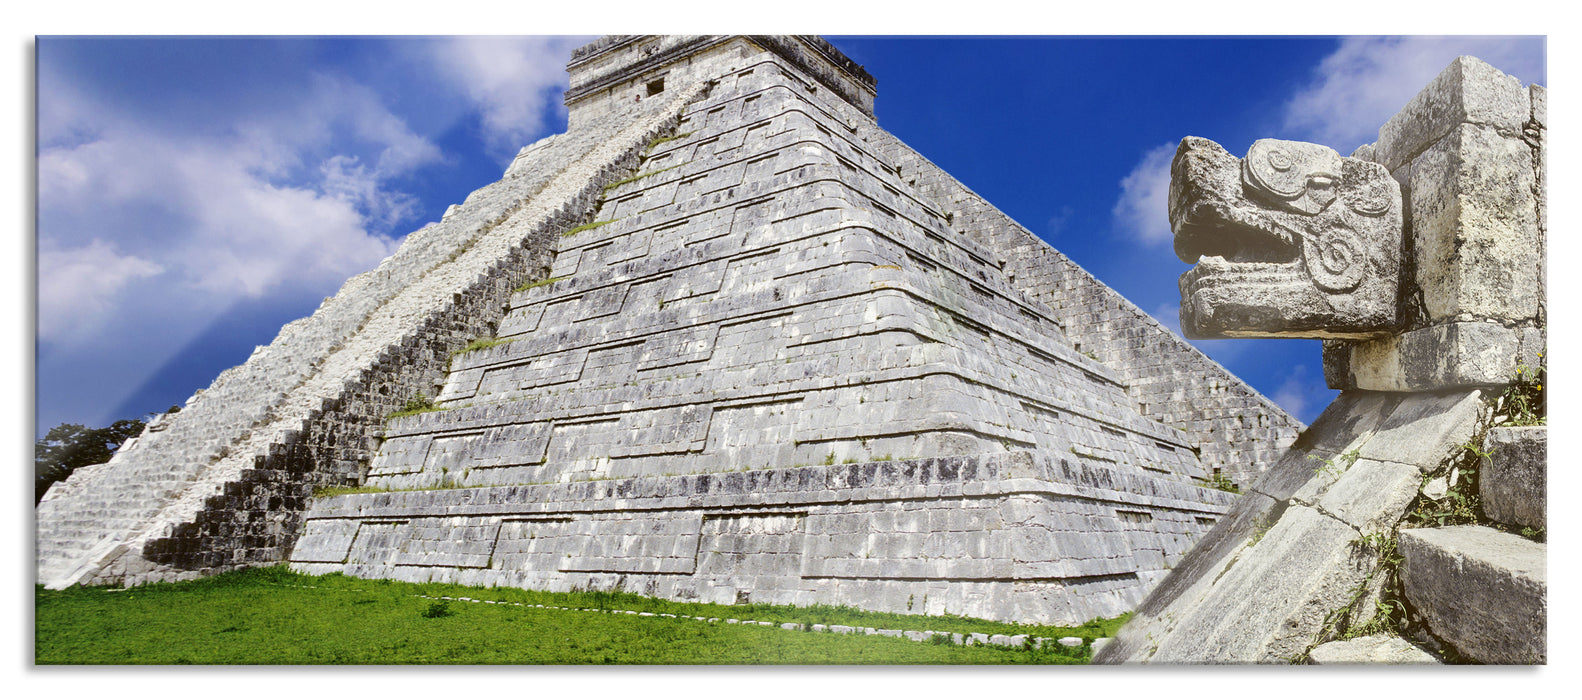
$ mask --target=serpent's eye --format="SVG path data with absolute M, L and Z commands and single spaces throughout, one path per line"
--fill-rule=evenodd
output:
M 1293 163 L 1292 159 L 1287 153 L 1282 150 L 1272 150 L 1267 154 L 1267 159 L 1270 166 L 1277 171 L 1282 172 L 1286 172 L 1292 167 Z

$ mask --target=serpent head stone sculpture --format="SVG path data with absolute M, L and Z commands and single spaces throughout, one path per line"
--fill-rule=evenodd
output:
M 1188 338 L 1285 337 L 1368 339 L 1388 334 L 1400 326 L 1399 300 L 1402 274 L 1402 199 L 1399 185 L 1382 165 L 1348 157 L 1322 145 L 1272 139 L 1258 140 L 1240 160 L 1207 138 L 1188 137 L 1181 142 L 1172 164 L 1169 212 L 1177 257 L 1197 266 L 1180 276 L 1182 330 Z

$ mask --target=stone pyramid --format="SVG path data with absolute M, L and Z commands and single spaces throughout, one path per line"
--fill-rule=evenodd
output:
M 569 132 L 526 147 L 501 182 L 478 191 L 437 225 L 413 234 L 397 255 L 232 373 L 288 387 L 244 436 L 220 443 L 210 466 L 171 467 L 147 456 L 157 431 L 100 470 L 51 491 L 40 511 L 40 575 L 50 584 L 168 578 L 281 559 L 306 572 L 550 589 L 615 588 L 678 599 L 853 605 L 875 609 L 1070 623 L 1129 610 L 1225 510 L 1233 497 L 1204 486 L 1213 474 L 1244 478 L 1293 438 L 1300 425 L 873 123 L 874 79 L 824 41 L 810 37 L 606 37 L 572 56 Z M 198 485 L 132 514 L 102 487 L 140 469 Z M 170 434 L 232 384 L 225 376 L 168 424 Z M 433 410 L 384 418 L 415 396 L 433 397 Z M 359 484 L 355 492 L 309 499 L 314 486 Z M 282 380 L 268 360 L 277 354 L 302 377 Z M 81 531 L 106 532 L 84 557 Z M 311 334 L 308 352 L 282 351 Z

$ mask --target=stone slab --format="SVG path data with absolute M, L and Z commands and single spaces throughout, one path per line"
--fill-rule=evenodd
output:
M 1401 638 L 1381 635 L 1375 635 L 1346 640 L 1334 641 L 1317 646 L 1310 652 L 1308 661 L 1312 665 L 1432 665 L 1442 663 L 1432 655 Z
M 1473 57 L 1463 56 L 1457 58 L 1399 112 L 1381 127 L 1375 147 L 1375 159 L 1393 171 L 1462 123 L 1484 124 L 1519 134 L 1530 113 L 1528 96 L 1520 81 Z
M 1426 472 L 1435 468 L 1458 447 L 1471 437 L 1482 410 L 1481 401 L 1483 391 L 1452 391 L 1410 394 L 1393 410 L 1374 435 L 1358 450 L 1361 458 L 1413 465 Z
M 1467 658 L 1486 664 L 1547 664 L 1547 546 L 1482 526 L 1457 526 L 1443 528 L 1402 530 L 1399 536 L 1400 576 L 1407 599 L 1424 618 L 1433 634 Z
M 1372 561 L 1353 544 L 1359 533 L 1335 519 L 1305 506 L 1291 506 L 1265 531 L 1263 524 L 1225 561 L 1198 581 L 1169 608 L 1161 610 L 1145 605 L 1095 659 L 1095 663 L 1228 664 L 1287 664 L 1302 654 L 1319 631 L 1327 614 L 1349 602 L 1354 587 L 1364 579 Z
M 1351 346 L 1348 369 L 1340 387 L 1379 391 L 1412 392 L 1499 385 L 1508 382 L 1514 374 L 1521 344 L 1518 331 L 1500 324 L 1484 322 L 1449 322 Z
M 1415 257 L 1415 275 L 1423 310 L 1432 324 L 1458 320 L 1488 320 L 1511 323 L 1535 319 L 1538 307 L 1538 275 L 1543 259 L 1537 219 L 1535 149 L 1516 132 L 1502 132 L 1486 126 L 1463 124 L 1453 130 L 1411 162 L 1409 185 L 1412 215 L 1411 244 Z
M 1482 460 L 1479 489 L 1485 515 L 1495 521 L 1512 525 L 1542 529 L 1547 527 L 1547 426 L 1503 427 L 1491 429 L 1485 440 L 1485 450 L 1491 454 Z
M 1472 437 L 1480 407 L 1478 391 L 1399 395 L 1347 390 L 1293 445 L 1292 449 L 1218 523 L 1147 598 L 1110 647 L 1095 656 L 1095 663 L 1283 663 L 1299 656 L 1320 633 L 1326 616 L 1350 603 L 1357 586 L 1367 579 L 1375 589 L 1381 583 L 1368 577 L 1378 563 L 1376 554 L 1358 544 L 1364 535 L 1388 530 L 1400 519 L 1415 496 L 1422 473 L 1439 465 L 1456 447 Z M 1365 590 L 1362 606 L 1378 592 Z

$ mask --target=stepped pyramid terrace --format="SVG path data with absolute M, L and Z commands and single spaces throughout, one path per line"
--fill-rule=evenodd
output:
M 1295 440 L 1303 425 L 886 131 L 874 120 L 875 79 L 823 39 L 800 36 L 611 36 L 579 48 L 569 60 L 568 130 L 524 147 L 499 181 L 477 190 L 373 270 L 349 279 L 338 293 L 116 454 L 52 487 L 38 508 L 38 576 L 49 587 L 191 578 L 240 567 L 286 562 L 302 572 L 555 590 L 615 589 L 680 600 L 843 606 L 1069 625 L 1131 611 L 1231 508 L 1236 496 L 1209 486 L 1219 479 L 1249 484 Z

